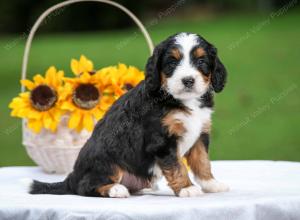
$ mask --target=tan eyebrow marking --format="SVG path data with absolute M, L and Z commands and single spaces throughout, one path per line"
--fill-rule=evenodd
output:
M 199 47 L 195 49 L 193 53 L 196 58 L 202 57 L 206 55 L 206 53 L 204 49 L 200 47 Z
M 180 60 L 182 56 L 178 48 L 175 48 L 171 50 L 171 53 L 173 57 L 177 60 Z

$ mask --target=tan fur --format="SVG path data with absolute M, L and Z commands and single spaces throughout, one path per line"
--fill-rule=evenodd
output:
M 174 167 L 162 168 L 162 172 L 168 182 L 168 184 L 172 189 L 176 195 L 178 195 L 181 189 L 192 185 L 192 184 L 189 178 L 187 169 L 186 168 L 178 154 L 178 164 L 175 166 Z
M 208 155 L 208 154 L 203 143 L 199 138 L 196 143 L 194 145 L 186 155 L 187 161 L 194 174 L 202 180 L 209 180 L 213 178 L 213 176 L 211 172 L 211 168 L 210 161 Z
M 202 57 L 205 56 L 206 53 L 204 49 L 200 47 L 196 49 L 195 49 L 193 53 L 196 58 Z
M 190 114 L 186 111 L 180 110 L 171 110 L 162 120 L 162 125 L 168 128 L 169 135 L 175 135 L 179 137 L 183 135 L 186 131 L 186 129 L 184 126 L 183 122 L 178 119 L 177 120 L 174 116 L 180 111 L 184 112 L 186 114 Z
M 209 84 L 211 81 L 211 74 L 207 75 L 209 76 L 204 75 L 201 71 L 199 71 L 201 74 L 205 82 L 205 83 Z
M 173 57 L 177 60 L 179 60 L 183 57 L 182 56 L 179 49 L 177 48 L 173 48 L 175 49 L 172 49 L 171 53 Z
M 119 166 L 115 166 L 114 169 L 114 175 L 113 175 L 109 177 L 113 183 L 112 184 L 108 184 L 100 187 L 96 189 L 96 193 L 97 192 L 102 196 L 106 196 L 107 198 L 108 194 L 108 193 L 111 187 L 112 187 L 116 184 L 121 182 L 124 172 Z
M 110 179 L 115 183 L 120 183 L 121 180 L 123 176 L 124 172 L 119 166 L 115 166 L 114 171 L 114 175 L 110 176 Z

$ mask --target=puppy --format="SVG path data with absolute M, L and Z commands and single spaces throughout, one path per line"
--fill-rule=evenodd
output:
M 163 175 L 176 195 L 182 197 L 196 196 L 206 192 L 220 192 L 227 191 L 228 187 L 214 179 L 211 169 L 208 152 L 214 92 L 221 92 L 226 82 L 226 70 L 217 55 L 217 49 L 198 34 L 180 33 L 170 37 L 158 45 L 146 65 L 145 80 L 118 99 L 102 119 L 97 123 L 91 136 L 80 152 L 73 170 L 63 182 L 53 183 L 44 183 L 37 181 L 32 182 L 30 193 L 35 194 L 76 194 L 84 196 L 119 197 L 128 197 L 131 192 L 135 192 L 147 187 L 155 186 L 155 182 Z M 185 156 L 197 182 L 201 187 L 193 185 L 189 178 L 187 170 L 181 160 Z

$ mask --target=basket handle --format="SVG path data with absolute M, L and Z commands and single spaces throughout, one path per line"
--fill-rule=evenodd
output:
M 51 13 L 56 10 L 65 6 L 80 2 L 96 2 L 108 4 L 120 9 L 122 11 L 126 13 L 136 24 L 139 28 L 143 35 L 148 45 L 150 54 L 151 55 L 154 47 L 153 44 L 151 37 L 150 37 L 148 32 L 144 26 L 138 18 L 130 11 L 127 8 L 120 4 L 113 1 L 107 0 L 68 0 L 63 2 L 62 2 L 55 5 L 46 10 L 37 20 L 33 26 L 30 32 L 26 42 L 25 49 L 23 57 L 22 66 L 22 72 L 21 79 L 25 79 L 27 70 L 29 54 L 31 46 L 32 40 L 38 28 L 44 19 Z M 25 92 L 25 88 L 22 84 L 21 88 L 21 92 Z

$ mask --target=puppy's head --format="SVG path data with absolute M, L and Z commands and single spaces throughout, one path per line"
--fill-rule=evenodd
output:
M 154 91 L 163 88 L 176 99 L 185 100 L 199 97 L 205 93 L 211 88 L 216 92 L 222 91 L 226 80 L 226 69 L 217 56 L 217 49 L 200 36 L 195 34 L 185 33 L 181 33 L 170 37 L 158 45 L 149 59 L 146 68 L 146 85 L 150 91 Z

